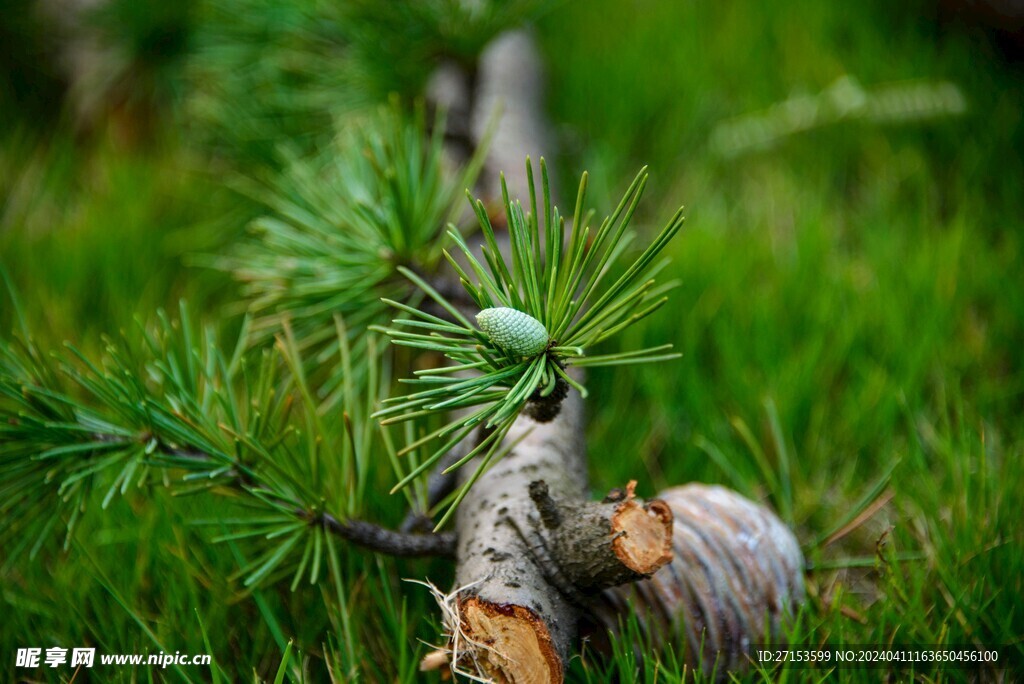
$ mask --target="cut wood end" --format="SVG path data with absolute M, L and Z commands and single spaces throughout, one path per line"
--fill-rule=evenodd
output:
M 562 664 L 553 644 L 548 629 L 533 611 L 523 606 L 511 604 L 495 604 L 474 596 L 460 602 L 463 634 L 472 642 L 483 644 L 487 648 L 478 648 L 474 654 L 477 664 L 484 670 L 483 674 L 502 684 L 561 684 L 563 680 Z
M 626 567 L 642 575 L 649 576 L 672 560 L 673 514 L 668 505 L 660 500 L 649 501 L 644 506 L 632 498 L 619 505 L 611 519 L 612 546 L 615 554 Z

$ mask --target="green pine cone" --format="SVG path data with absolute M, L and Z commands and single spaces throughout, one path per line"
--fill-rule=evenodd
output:
M 543 324 L 526 313 L 507 307 L 498 307 L 483 310 L 477 314 L 476 319 L 481 329 L 495 345 L 504 350 L 525 357 L 535 356 L 545 350 L 549 341 L 549 335 Z

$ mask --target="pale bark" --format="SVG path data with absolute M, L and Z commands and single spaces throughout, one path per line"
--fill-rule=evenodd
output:
M 586 491 L 585 447 L 582 438 L 582 402 L 575 392 L 564 402 L 559 418 L 542 425 L 522 416 L 510 431 L 509 440 L 523 440 L 477 482 L 460 506 L 456 516 L 457 546 L 456 587 L 472 586 L 457 603 L 469 638 L 489 643 L 493 650 L 480 650 L 474 655 L 484 673 L 505 682 L 561 682 L 563 663 L 576 630 L 578 611 L 567 595 L 557 590 L 548 578 L 556 569 L 550 559 L 542 558 L 545 551 L 542 541 L 536 538 L 531 518 L 538 515 L 529 495 L 530 482 L 543 480 L 555 497 L 582 499 Z
M 671 559 L 671 512 L 663 502 L 653 501 L 645 505 L 630 496 L 615 501 L 587 502 L 585 445 L 583 440 L 582 403 L 577 392 L 571 392 L 554 421 L 540 424 L 525 416 L 518 419 L 506 440 L 516 446 L 476 483 L 456 512 L 457 548 L 456 587 L 466 587 L 457 598 L 462 633 L 473 651 L 460 659 L 460 667 L 476 667 L 480 673 L 502 682 L 560 682 L 576 634 L 580 607 L 589 602 L 591 593 L 621 583 L 649 577 Z

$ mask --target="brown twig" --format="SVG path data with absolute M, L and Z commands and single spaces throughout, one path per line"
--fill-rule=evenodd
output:
M 420 534 L 407 531 L 396 531 L 367 521 L 356 519 L 341 520 L 327 512 L 315 513 L 303 508 L 299 508 L 294 511 L 296 517 L 316 525 L 322 525 L 324 529 L 342 539 L 378 553 L 402 557 L 436 556 L 455 557 L 456 539 L 454 533 L 430 533 Z M 177 447 L 159 441 L 158 450 L 167 455 L 202 462 L 215 462 L 211 455 L 190 447 Z M 228 480 L 220 482 L 240 491 L 251 492 L 257 485 L 247 473 L 240 469 L 234 469 L 225 474 Z
M 449 532 L 418 534 L 392 530 L 366 521 L 354 519 L 341 521 L 326 512 L 310 518 L 311 523 L 323 525 L 324 529 L 345 540 L 375 552 L 401 557 L 439 556 L 444 557 L 455 557 L 456 537 L 454 533 Z

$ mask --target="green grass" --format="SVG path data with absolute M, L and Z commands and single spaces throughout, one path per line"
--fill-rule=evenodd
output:
M 591 170 L 591 202 L 607 211 L 642 163 L 652 168 L 641 218 L 654 231 L 680 202 L 688 204 L 688 224 L 669 248 L 678 285 L 668 306 L 606 350 L 674 342 L 684 357 L 668 365 L 591 371 L 588 433 L 595 493 L 637 478 L 642 496 L 690 480 L 723 483 L 772 506 L 794 526 L 811 563 L 808 606 L 791 637 L 799 643 L 967 643 L 1001 647 L 1005 659 L 1024 650 L 1024 526 L 1014 497 L 1024 486 L 1024 245 L 1019 226 L 1024 212 L 1020 76 L 979 35 L 937 28 L 920 6 L 893 10 L 882 3 L 737 3 L 598 0 L 560 5 L 540 18 L 537 31 L 550 69 L 547 105 L 566 146 L 556 167 L 566 189 L 584 168 Z M 448 587 L 452 570 L 443 562 L 381 560 L 358 550 L 338 549 L 337 580 L 288 591 L 288 580 L 251 592 L 237 575 L 252 549 L 210 544 L 211 534 L 189 521 L 236 514 L 231 503 L 202 497 L 176 499 L 156 489 L 90 512 L 68 552 L 56 540 L 33 561 L 19 561 L 0 583 L 2 679 L 14 678 L 13 653 L 18 646 L 90 645 L 107 652 L 212 652 L 222 681 L 274 680 L 283 660 L 284 681 L 324 681 L 328 661 L 340 681 L 421 681 L 415 662 L 438 633 L 438 614 L 426 590 L 401 579 L 426 577 Z M 229 243 L 253 207 L 219 185 L 218 164 L 174 129 L 155 147 L 130 152 L 103 138 L 86 148 L 59 131 L 39 145 L 5 140 L 0 151 L 5 200 L 0 218 L 0 259 L 24 299 L 30 326 L 50 349 L 66 338 L 90 352 L 100 348 L 99 338 L 186 296 L 212 320 L 237 296 L 225 277 L 187 264 Z M 916 79 L 953 81 L 969 106 L 963 116 L 890 125 L 850 119 L 786 137 L 770 148 L 725 159 L 709 144 L 718 123 L 766 109 L 796 93 L 820 93 L 846 74 L 867 88 Z M 620 648 L 610 659 L 588 653 L 572 663 L 569 682 L 681 681 L 683 668 L 669 655 Z M 209 670 L 139 671 L 106 674 L 127 680 L 209 681 Z M 887 501 L 874 515 L 829 544 L 824 541 L 857 510 L 877 499 Z M 388 523 L 401 519 L 399 500 L 379 494 L 366 507 Z M 828 681 L 876 681 L 877 670 L 837 670 Z M 792 669 L 767 678 L 816 682 L 823 673 Z M 961 681 L 970 671 L 921 673 L 921 681 Z M 71 670 L 33 672 L 33 676 L 68 681 Z M 0 314 L 5 334 L 15 319 L 5 299 Z
M 662 215 L 680 199 L 689 205 L 687 230 L 673 245 L 673 274 L 681 281 L 668 314 L 655 317 L 623 346 L 673 339 L 685 355 L 672 369 L 639 367 L 634 372 L 594 371 L 594 395 L 613 400 L 590 402 L 591 461 L 604 466 L 592 474 L 600 490 L 640 475 L 649 492 L 686 480 L 721 482 L 771 505 L 794 525 L 812 564 L 827 568 L 810 573 L 811 608 L 793 637 L 799 643 L 1005 643 L 1004 654 L 1021 649 L 1022 530 L 1012 496 L 1021 485 L 1024 312 L 1024 259 L 1019 231 L 1021 170 L 1019 114 L 1022 98 L 1005 85 L 1017 78 L 977 37 L 944 34 L 906 8 L 895 18 L 884 8 L 794 2 L 785 7 L 712 3 L 605 3 L 574 6 L 561 24 L 574 28 L 544 35 L 552 73 L 551 108 L 577 141 L 573 157 L 608 178 L 622 178 L 639 159 L 651 165 L 653 192 L 664 199 Z M 819 93 L 846 73 L 866 87 L 915 79 L 950 80 L 960 86 L 969 106 L 965 116 L 901 125 L 842 122 L 782 139 L 774 147 L 725 160 L 707 143 L 720 120 L 767 109 L 796 92 Z M 890 469 L 890 501 L 865 523 L 831 545 L 818 543 Z M 845 670 L 834 678 L 872 681 L 878 672 Z M 865 559 L 864 567 L 834 568 L 848 559 Z M 636 420 L 626 406 L 645 406 L 644 420 Z

